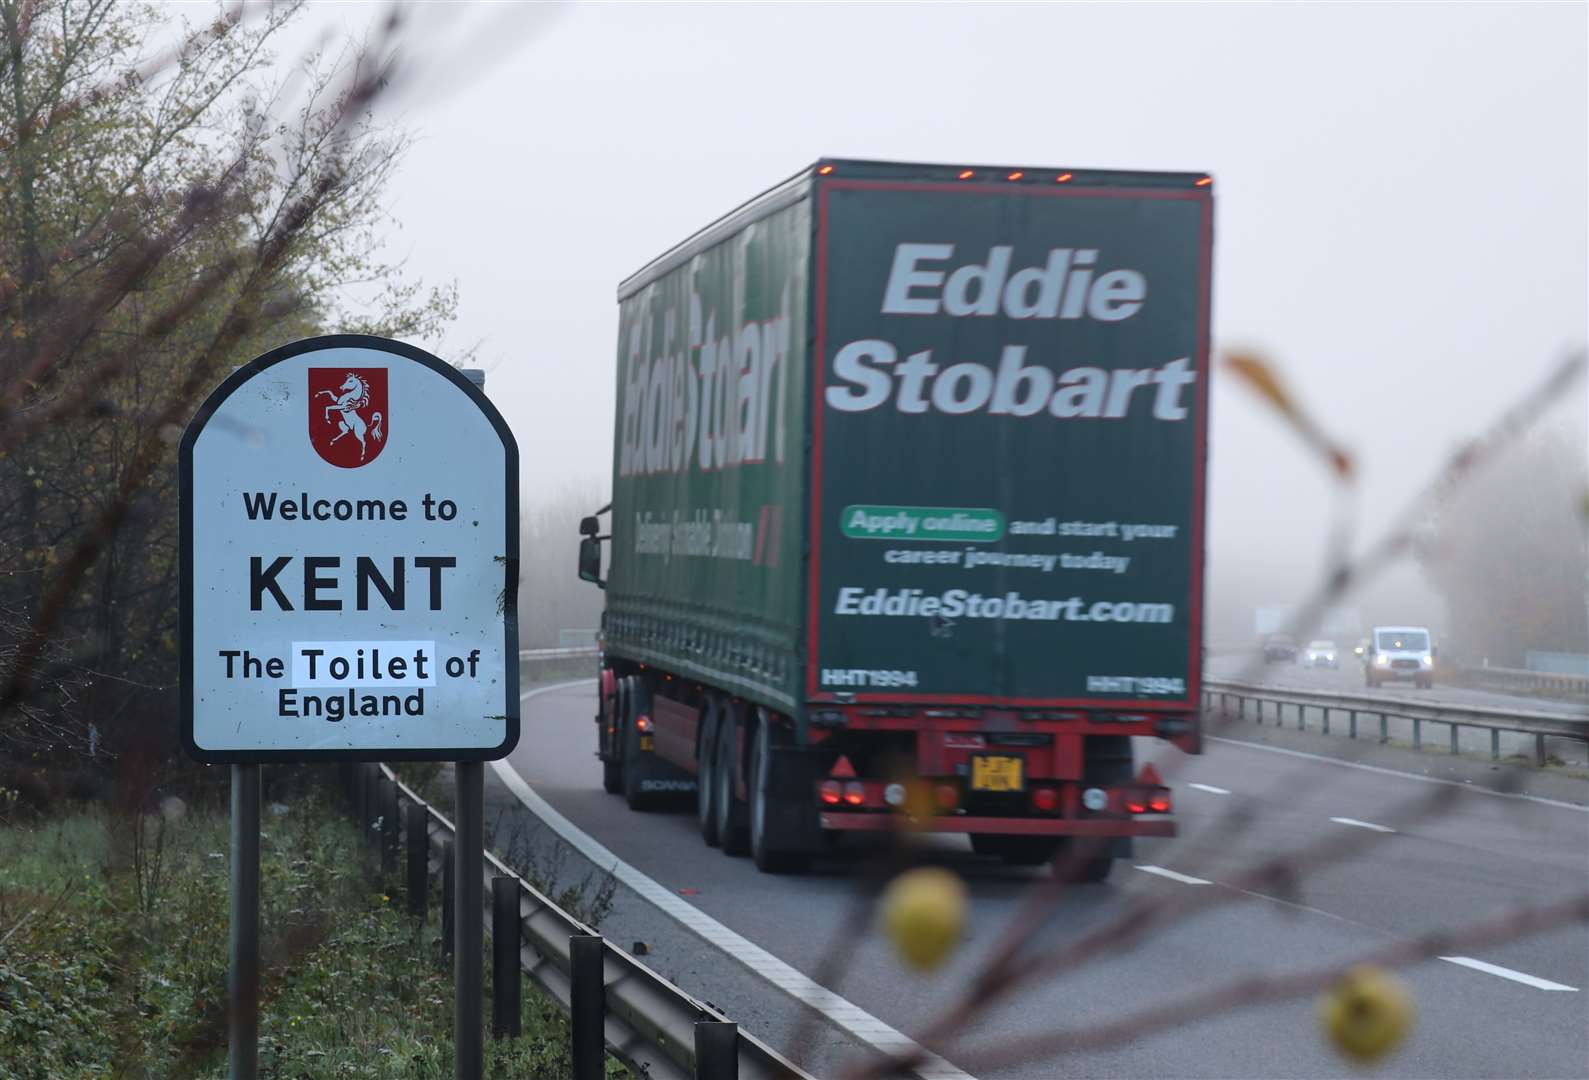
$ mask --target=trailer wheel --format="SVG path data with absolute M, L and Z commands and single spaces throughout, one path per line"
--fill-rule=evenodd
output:
M 598 737 L 598 744 L 602 762 L 602 780 L 604 790 L 610 794 L 617 794 L 623 790 L 622 764 L 617 740 L 619 717 L 616 694 L 601 697 L 601 706 Z
M 745 855 L 749 849 L 745 806 L 735 798 L 734 785 L 738 744 L 737 734 L 741 721 L 742 706 L 735 702 L 720 699 L 718 714 L 718 727 L 713 766 L 713 808 L 721 850 L 729 856 Z
M 640 749 L 639 741 L 640 735 L 636 721 L 643 712 L 644 687 L 639 678 L 630 676 L 620 682 L 621 728 L 623 794 L 630 809 L 637 811 L 650 809 L 651 795 L 643 790 L 643 776 L 645 760 Z
M 1109 875 L 1115 861 L 1113 857 L 1104 856 L 1090 859 L 1078 866 L 1069 866 L 1065 871 L 1066 878 L 1075 883 L 1098 883 L 1104 881 Z M 1057 875 L 1060 871 L 1062 860 L 1056 859 L 1054 864 Z
M 973 852 L 979 855 L 994 856 L 1011 865 L 1024 866 L 1038 866 L 1052 861 L 1061 844 L 1053 837 L 1013 835 L 983 834 L 974 833 L 970 836 Z
M 697 749 L 697 818 L 702 839 L 707 846 L 716 847 L 720 841 L 716 811 L 716 773 L 715 764 L 721 704 L 716 694 L 708 694 L 704 702 L 699 745 Z
M 770 828 L 770 808 L 769 779 L 772 747 L 786 742 L 787 734 L 763 717 L 755 725 L 747 778 L 749 801 L 749 823 L 751 856 L 759 871 L 766 873 L 791 873 L 805 869 L 809 861 L 806 856 L 781 850 L 775 847 L 776 840 Z

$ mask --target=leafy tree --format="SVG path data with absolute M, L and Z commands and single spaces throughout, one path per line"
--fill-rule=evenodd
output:
M 1586 515 L 1586 456 L 1583 431 L 1559 427 L 1539 432 L 1485 469 L 1477 471 L 1436 516 L 1423 559 L 1424 572 L 1446 600 L 1455 647 L 1462 661 L 1476 664 L 1485 659 L 1494 666 L 1522 667 L 1527 650 L 1589 652 L 1586 606 L 1589 602 L 1589 519 Z
M 178 606 L 176 442 L 195 405 L 228 371 L 268 348 L 305 335 L 341 330 L 433 339 L 455 313 L 453 288 L 427 288 L 381 254 L 382 192 L 409 146 L 409 135 L 376 124 L 370 108 L 394 74 L 389 35 L 336 55 L 316 52 L 283 76 L 271 51 L 302 5 L 218 9 L 208 24 L 175 26 L 155 7 L 105 0 L 0 0 L 0 756 L 83 740 L 90 716 L 109 745 L 173 739 Z

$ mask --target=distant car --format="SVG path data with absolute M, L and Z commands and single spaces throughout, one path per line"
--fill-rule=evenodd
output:
M 1316 640 L 1311 642 L 1301 654 L 1300 662 L 1303 666 L 1313 668 L 1324 667 L 1339 669 L 1338 651 L 1334 642 L 1327 640 Z
M 1367 657 L 1369 646 L 1371 642 L 1369 638 L 1361 638 L 1355 646 L 1353 651 L 1355 656 L 1360 662 L 1367 663 Z
M 1387 681 L 1410 681 L 1420 688 L 1432 688 L 1435 653 L 1430 632 L 1422 627 L 1389 626 L 1373 628 L 1365 661 L 1365 680 L 1368 687 L 1376 687 Z
M 1263 652 L 1265 662 L 1290 662 L 1295 660 L 1297 656 L 1297 647 L 1295 641 L 1287 635 L 1278 634 L 1269 636 L 1264 645 Z

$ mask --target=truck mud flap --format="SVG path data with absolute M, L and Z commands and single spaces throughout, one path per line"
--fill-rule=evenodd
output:
M 671 763 L 658 757 L 650 751 L 643 751 L 637 760 L 639 788 L 642 794 L 655 797 L 694 795 L 698 788 L 697 779 Z
M 823 755 L 817 751 L 795 747 L 772 747 L 770 752 L 768 788 L 767 827 L 776 850 L 793 854 L 817 854 L 827 850 L 815 803 L 815 787 L 827 769 Z

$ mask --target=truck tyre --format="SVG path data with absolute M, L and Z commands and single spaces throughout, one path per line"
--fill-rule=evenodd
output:
M 700 740 L 697 750 L 697 816 L 701 836 L 707 846 L 716 847 L 720 843 L 715 805 L 716 794 L 715 771 L 715 757 L 717 752 L 718 718 L 722 707 L 716 694 L 708 694 L 703 703 Z
M 636 721 L 644 712 L 645 689 L 639 678 L 631 676 L 620 681 L 621 731 L 623 793 L 630 810 L 640 811 L 650 808 L 651 796 L 642 789 L 646 762 L 639 745 L 640 735 Z
M 781 850 L 776 846 L 777 838 L 769 827 L 772 816 L 770 804 L 769 781 L 772 747 L 787 743 L 787 734 L 763 717 L 755 723 L 749 766 L 747 770 L 748 808 L 751 856 L 758 870 L 765 873 L 791 873 L 805 869 L 809 861 L 806 856 Z
M 602 780 L 604 790 L 611 795 L 623 791 L 622 765 L 616 736 L 619 732 L 616 694 L 602 697 L 598 735 L 598 743 L 602 761 Z M 607 731 L 610 726 L 613 730 L 611 734 Z
M 1060 847 L 1060 841 L 1054 837 L 1015 835 L 981 834 L 972 833 L 971 838 L 973 851 L 977 854 L 997 857 L 1008 864 L 1018 866 L 1038 866 L 1052 861 Z
M 1066 874 L 1073 883 L 1099 883 L 1105 880 L 1109 875 L 1115 860 L 1108 855 L 1090 859 L 1080 865 L 1067 868 Z M 1060 869 L 1060 860 L 1056 860 L 1054 865 L 1057 874 Z
M 737 734 L 741 723 L 742 707 L 734 702 L 720 699 L 713 769 L 714 790 L 712 800 L 720 847 L 725 854 L 732 856 L 745 855 L 749 849 L 745 806 L 735 798 L 734 785 L 738 744 Z

